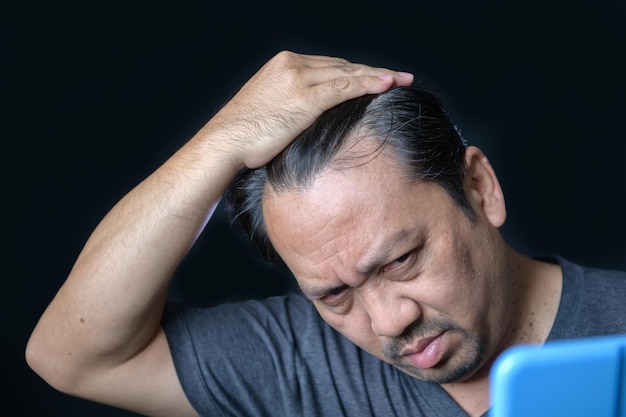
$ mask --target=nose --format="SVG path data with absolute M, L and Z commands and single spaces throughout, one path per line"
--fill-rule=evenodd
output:
M 369 317 L 372 330 L 377 336 L 392 337 L 396 337 L 401 335 L 408 326 L 418 320 L 421 314 L 421 310 L 418 303 L 414 300 L 397 292 L 392 288 L 382 288 L 382 285 L 375 288 L 363 289 L 359 294 L 363 309 L 365 310 Z

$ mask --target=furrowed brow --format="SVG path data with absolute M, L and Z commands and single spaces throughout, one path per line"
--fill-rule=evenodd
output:
M 392 257 L 396 255 L 395 251 L 397 247 L 408 239 L 409 233 L 407 229 L 402 229 L 387 239 L 381 242 L 380 246 L 373 251 L 371 256 L 366 256 L 356 267 L 357 272 L 362 275 L 370 275 L 373 271 L 378 269 L 389 262 Z
M 381 242 L 379 246 L 371 250 L 372 256 L 366 256 L 356 267 L 356 272 L 363 277 L 369 276 L 374 271 L 391 261 L 394 256 L 401 256 L 397 252 L 396 248 L 405 242 L 410 236 L 409 231 L 404 228 L 387 239 Z M 316 286 L 309 283 L 299 283 L 300 289 L 305 296 L 311 300 L 321 298 L 341 286 Z
M 302 292 L 307 298 L 312 300 L 320 298 L 326 295 L 337 287 L 317 287 L 308 285 L 304 285 L 300 284 L 299 286 Z

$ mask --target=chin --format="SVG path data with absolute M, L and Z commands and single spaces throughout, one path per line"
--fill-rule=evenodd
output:
M 396 365 L 402 371 L 414 377 L 423 381 L 438 384 L 446 384 L 463 382 L 471 378 L 479 372 L 483 365 L 484 359 L 480 349 L 471 352 L 460 357 L 458 355 L 447 358 L 444 357 L 436 366 L 424 369 L 417 368 L 406 364 Z

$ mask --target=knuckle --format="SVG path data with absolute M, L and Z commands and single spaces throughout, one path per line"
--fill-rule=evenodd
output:
M 340 65 L 339 68 L 340 71 L 348 75 L 354 74 L 357 70 L 357 66 L 354 64 L 347 62 Z
M 293 52 L 288 50 L 282 50 L 275 55 L 272 60 L 280 65 L 289 66 L 295 60 L 297 56 L 298 55 Z
M 331 85 L 331 89 L 334 91 L 338 92 L 342 92 L 350 89 L 353 85 L 354 81 L 350 78 L 345 78 L 341 77 L 343 78 L 337 78 L 332 81 Z

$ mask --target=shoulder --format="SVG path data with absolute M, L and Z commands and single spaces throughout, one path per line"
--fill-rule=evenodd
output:
M 174 350 L 179 351 L 186 348 L 188 352 L 182 352 L 184 357 L 198 349 L 220 351 L 220 354 L 228 355 L 230 350 L 228 346 L 232 344 L 237 345 L 240 352 L 245 349 L 256 350 L 261 346 L 265 346 L 264 352 L 279 352 L 287 346 L 291 346 L 299 340 L 323 340 L 330 343 L 338 337 L 331 335 L 334 331 L 323 321 L 310 301 L 298 293 L 263 298 L 204 307 L 169 304 L 166 308 L 162 323 L 171 345 L 176 346 Z M 287 353 L 293 349 L 286 349 Z
M 252 299 L 244 301 L 232 302 L 209 306 L 193 306 L 182 304 L 167 304 L 163 320 L 167 332 L 177 326 L 183 325 L 188 328 L 198 326 L 204 328 L 208 326 L 224 327 L 224 323 L 232 326 L 238 323 L 270 322 L 287 326 L 295 320 L 309 320 L 318 324 L 321 319 L 310 301 L 297 292 L 284 295 L 274 296 L 262 299 Z
M 552 334 L 555 338 L 565 338 L 626 333 L 626 272 L 622 271 L 584 266 L 560 257 L 554 257 L 555 261 L 562 267 L 563 275 L 563 288 L 559 310 Z

